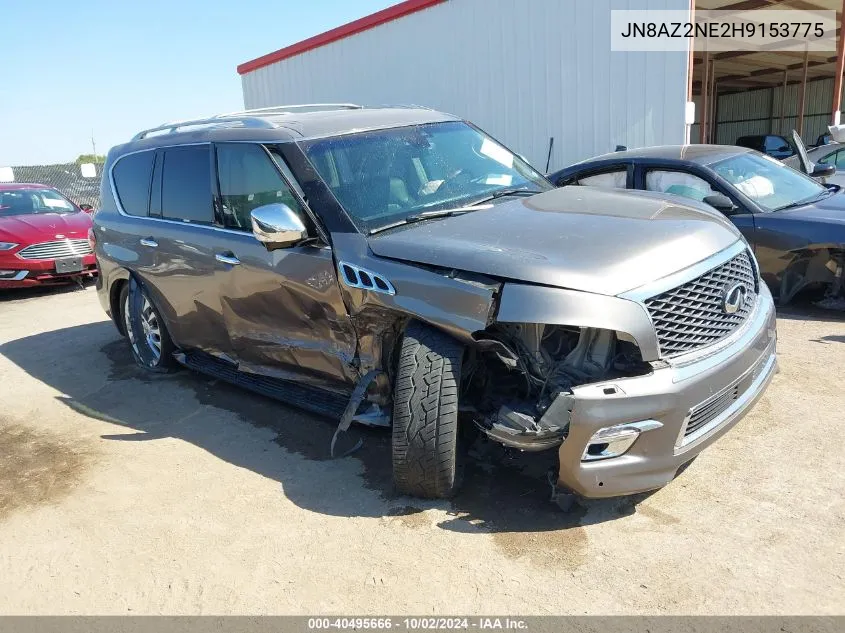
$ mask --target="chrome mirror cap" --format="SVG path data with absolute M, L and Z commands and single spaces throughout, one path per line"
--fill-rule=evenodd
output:
M 298 214 L 287 205 L 282 203 L 274 203 L 258 207 L 251 212 L 251 221 L 253 233 L 257 240 L 269 246 L 286 247 L 297 243 L 307 236 L 306 228 Z

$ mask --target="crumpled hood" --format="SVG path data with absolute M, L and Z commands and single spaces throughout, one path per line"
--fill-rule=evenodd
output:
M 578 186 L 568 186 L 526 198 L 516 199 L 464 215 L 428 221 L 369 236 L 369 245 L 375 255 L 522 281 L 607 295 L 615 295 L 638 287 L 701 261 L 741 239 L 739 231 L 720 214 L 703 204 L 647 192 L 625 191 Z
M 9 216 L 0 216 L 0 241 L 10 241 L 22 244 L 55 240 L 57 235 L 73 239 L 86 238 L 89 229 L 93 224 L 90 215 L 82 211 L 75 213 L 62 214 L 54 213 L 43 213 Z

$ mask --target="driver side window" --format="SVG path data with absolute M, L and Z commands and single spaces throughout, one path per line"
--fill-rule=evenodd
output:
M 280 175 L 272 161 L 262 146 L 248 143 L 225 143 L 217 145 L 217 167 L 220 195 L 218 221 L 226 228 L 251 232 L 251 212 L 260 206 L 276 203 L 283 203 L 302 216 L 302 210 L 298 200 Z
M 592 186 L 627 189 L 627 183 L 628 171 L 626 166 L 625 168 L 595 173 L 597 172 L 577 177 L 576 184 L 584 186 Z
M 834 165 L 839 169 L 845 169 L 845 151 L 839 150 L 838 152 L 834 152 L 814 162 L 821 164 Z
M 653 169 L 646 172 L 646 190 L 677 195 L 695 200 L 702 201 L 705 197 L 719 193 L 713 189 L 707 181 L 690 173 L 679 171 Z

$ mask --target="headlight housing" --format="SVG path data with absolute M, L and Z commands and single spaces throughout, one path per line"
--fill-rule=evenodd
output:
M 18 244 L 17 243 L 7 242 L 0 242 L 0 251 L 7 251 L 12 249 L 18 246 Z

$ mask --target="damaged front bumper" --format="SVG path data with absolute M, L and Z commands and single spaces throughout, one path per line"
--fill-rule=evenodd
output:
M 680 358 L 648 375 L 574 387 L 571 394 L 562 394 L 552 404 L 544 419 L 563 427 L 568 423 L 568 434 L 560 446 L 558 486 L 586 497 L 606 497 L 631 494 L 659 488 L 673 479 L 679 468 L 724 434 L 747 413 L 762 394 L 776 371 L 776 330 L 774 306 L 771 294 L 763 286 L 754 311 L 743 327 L 707 355 L 683 362 Z

